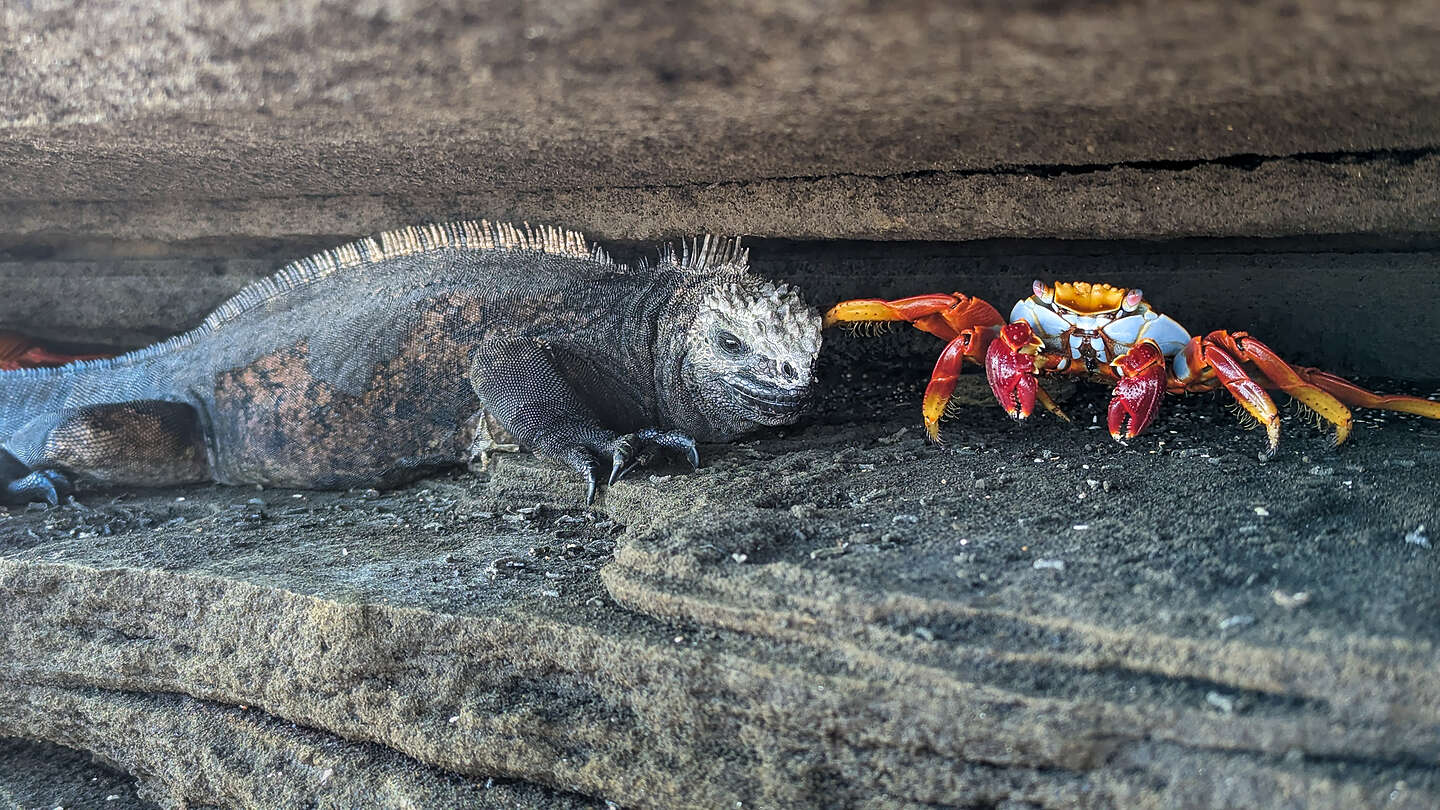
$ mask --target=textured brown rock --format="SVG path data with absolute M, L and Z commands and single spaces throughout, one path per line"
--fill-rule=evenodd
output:
M 505 459 L 491 478 L 439 478 L 387 497 L 200 489 L 80 498 L 86 506 L 0 515 L 0 732 L 84 749 L 138 778 L 141 793 L 164 806 L 687 807 L 1434 807 L 1440 804 L 1440 602 L 1436 552 L 1403 538 L 1435 533 L 1440 432 L 1408 418 L 1364 419 L 1343 453 L 1289 422 L 1282 456 L 1264 466 L 1214 402 L 1168 405 L 1153 434 L 1127 450 L 1088 430 L 1103 403 L 1082 388 L 1069 402 L 1077 428 L 1046 422 L 1015 431 L 993 408 L 969 408 L 947 430 L 954 453 L 920 447 L 914 402 L 935 346 L 902 336 L 872 345 L 832 340 L 821 412 L 809 427 L 735 448 L 710 448 L 700 475 L 623 482 L 592 515 L 567 474 L 525 457 Z M 673 3 L 596 0 L 462 4 L 417 0 L 214 3 L 30 0 L 0 6 L 0 324 L 52 337 L 136 346 L 190 325 L 226 295 L 298 255 L 402 224 L 480 216 L 578 227 L 620 246 L 701 231 L 754 234 L 757 267 L 803 284 L 816 300 L 958 288 L 1007 305 L 1038 275 L 1137 283 L 1192 329 L 1250 328 L 1291 358 L 1347 372 L 1440 379 L 1436 234 L 1440 232 L 1440 7 L 1431 2 L 1079 3 Z M 29 807 L 95 772 L 82 754 L 10 742 L 0 749 L 0 800 Z M 3 777 L 44 758 L 51 771 L 20 783 Z M 893 354 L 922 359 L 898 370 L 876 362 Z
M 838 403 L 793 437 L 709 451 L 702 472 L 615 486 L 600 515 L 586 516 L 567 472 L 523 457 L 506 459 L 491 479 L 440 479 L 373 500 L 358 494 L 265 494 L 207 487 L 75 508 L 12 515 L 4 524 L 0 600 L 12 618 L 0 631 L 0 730 L 91 748 L 145 776 L 150 796 L 250 807 L 274 806 L 246 761 L 287 762 L 295 794 L 340 806 L 374 789 L 389 751 L 477 780 L 500 776 L 640 807 L 906 807 L 1024 802 L 1043 807 L 1266 807 L 1285 797 L 1303 807 L 1432 806 L 1440 797 L 1440 696 L 1436 679 L 1433 555 L 1402 538 L 1434 509 L 1428 470 L 1440 456 L 1440 432 L 1413 419 L 1366 426 L 1342 460 L 1318 458 L 1346 478 L 1316 474 L 1299 452 L 1323 453 L 1323 443 L 1290 425 L 1289 454 L 1265 466 L 1234 452 L 1237 430 L 1204 402 L 1173 407 L 1158 427 L 1177 434 L 1128 450 L 1052 421 L 1019 435 L 991 408 L 970 408 L 952 434 L 962 453 L 926 451 L 908 409 L 887 421 L 827 427 L 855 403 Z M 358 743 L 379 765 L 341 768 L 322 786 L 291 762 L 305 750 L 339 751 L 327 734 Z M 214 749 L 205 736 L 245 719 L 259 713 L 250 743 Z M 1203 477 L 1207 492 L 1180 517 L 1163 493 Z M 191 764 L 174 770 L 139 765 L 159 754 Z M 1275 592 L 1312 594 L 1302 608 L 1280 606 Z M 155 740 L 140 746 L 126 730 L 143 722 Z M 1100 401 L 1069 403 L 1082 425 Z
M 56 0 L 40 0 L 4 10 L 7 33 L 0 83 L 0 196 L 6 240 L 111 237 L 131 240 L 362 233 L 420 220 L 479 214 L 583 227 L 605 238 L 647 239 L 703 229 L 803 238 L 955 239 L 997 235 L 1139 237 L 1433 230 L 1436 224 L 1435 148 L 1440 145 L 1440 11 L 1431 3 L 1091 4 L 1087 3 L 818 5 L 800 0 L 760 0 L 739 5 L 598 2 L 502 3 L 471 11 L 430 0 L 193 5 L 108 0 L 81 8 Z

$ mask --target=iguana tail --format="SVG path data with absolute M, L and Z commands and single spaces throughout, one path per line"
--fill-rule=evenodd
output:
M 58 367 L 0 371 L 0 500 L 19 502 L 40 500 L 55 504 L 69 492 L 74 476 L 104 483 L 162 485 L 205 480 L 211 477 L 197 412 L 189 403 L 166 401 L 169 383 L 155 356 L 135 362 L 117 362 L 107 359 L 80 360 Z

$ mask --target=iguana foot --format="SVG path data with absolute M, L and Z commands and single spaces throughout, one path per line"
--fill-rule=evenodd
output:
M 648 428 L 619 437 L 612 452 L 612 466 L 608 484 L 613 484 L 627 475 L 635 468 L 649 463 L 658 451 L 683 451 L 692 471 L 698 469 L 699 457 L 695 442 L 691 437 L 679 432 L 663 432 L 652 428 Z
M 57 506 L 62 499 L 73 493 L 74 489 L 73 485 L 67 476 L 57 470 L 40 470 L 28 474 L 5 485 L 4 500 L 9 503 L 18 504 L 42 501 L 52 506 Z
M 625 435 L 611 434 L 609 438 L 597 438 L 588 439 L 565 451 L 555 453 L 554 457 L 568 465 L 586 480 L 586 504 L 594 504 L 600 480 L 600 472 L 604 460 L 608 459 L 611 471 L 606 483 L 612 484 L 620 480 L 634 469 L 650 462 L 658 454 L 666 452 L 682 452 L 693 470 L 698 468 L 699 458 L 694 439 L 682 433 L 661 431 L 653 428 L 646 428 Z

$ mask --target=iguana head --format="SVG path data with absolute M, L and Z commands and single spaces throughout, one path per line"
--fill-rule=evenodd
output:
M 684 377 L 695 392 L 696 404 L 708 421 L 722 433 L 738 434 L 757 427 L 790 424 L 798 418 L 810 391 L 815 363 L 821 343 L 821 321 L 817 310 L 805 303 L 795 288 L 747 275 L 716 283 L 700 299 L 697 313 L 685 330 Z

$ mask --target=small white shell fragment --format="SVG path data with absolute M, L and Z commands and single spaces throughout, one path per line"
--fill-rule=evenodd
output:
M 1241 615 L 1233 615 L 1219 622 L 1219 627 L 1222 631 L 1229 630 L 1233 628 L 1245 627 L 1253 624 L 1257 621 L 1253 615 L 1243 614 Z
M 1302 606 L 1308 603 L 1311 598 L 1311 594 L 1307 591 L 1288 592 L 1280 589 L 1275 589 L 1271 595 L 1274 602 L 1279 606 L 1286 609 L 1294 609 Z

